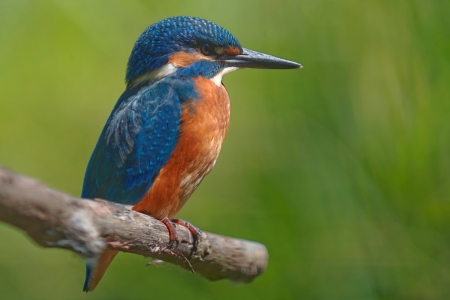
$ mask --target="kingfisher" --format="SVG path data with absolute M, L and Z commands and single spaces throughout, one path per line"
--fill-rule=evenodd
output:
M 148 27 L 138 38 L 129 58 L 126 73 L 126 88 L 114 107 L 105 125 L 89 161 L 85 175 L 81 198 L 99 198 L 131 206 L 133 210 L 161 220 L 169 231 L 169 247 L 178 242 L 174 224 L 185 226 L 191 231 L 195 243 L 201 231 L 186 221 L 173 219 L 215 164 L 229 126 L 230 106 L 228 95 L 221 78 L 229 72 L 244 68 L 285 69 L 302 68 L 298 63 L 244 48 L 233 35 L 223 28 L 209 21 L 197 17 L 177 16 L 162 20 Z M 87 292 L 95 288 L 118 251 L 105 250 L 100 256 L 86 265 L 86 278 L 83 290 Z

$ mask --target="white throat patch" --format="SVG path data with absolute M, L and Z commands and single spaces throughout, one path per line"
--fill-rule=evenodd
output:
M 219 86 L 221 85 L 222 77 L 226 74 L 239 69 L 238 67 L 226 67 L 218 73 L 213 77 L 211 78 L 217 86 Z

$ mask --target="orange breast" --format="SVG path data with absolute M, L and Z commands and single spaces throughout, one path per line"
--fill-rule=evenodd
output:
M 197 89 L 199 92 L 198 99 L 188 101 L 183 104 L 181 117 L 180 134 L 177 145 L 165 166 L 161 169 L 152 186 L 140 202 L 133 207 L 134 210 L 150 215 L 161 220 L 166 217 L 173 218 L 198 186 L 206 174 L 210 172 L 214 165 L 218 156 L 229 125 L 230 107 L 228 95 L 223 85 L 218 86 L 210 79 L 200 77 L 195 80 Z

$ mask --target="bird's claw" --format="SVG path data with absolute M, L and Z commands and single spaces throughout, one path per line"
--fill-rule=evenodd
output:
M 196 247 L 200 238 L 202 235 L 202 231 L 197 227 L 196 227 L 189 222 L 181 219 L 174 219 L 171 221 L 175 224 L 181 225 L 189 230 L 193 238 L 193 243 L 194 247 Z
M 178 238 L 174 224 L 170 219 L 166 217 L 162 221 L 165 225 L 167 228 L 169 233 L 169 237 L 168 248 L 171 249 L 175 249 L 178 247 L 179 243 Z M 175 247 L 173 247 L 174 245 L 175 243 Z
M 177 224 L 182 226 L 188 229 L 190 232 L 192 236 L 193 240 L 193 251 L 195 251 L 197 247 L 199 240 L 200 239 L 202 235 L 202 231 L 198 228 L 193 225 L 189 222 L 181 219 L 175 219 L 171 220 L 167 217 L 162 220 L 162 221 L 166 226 L 169 232 L 169 239 L 168 248 L 171 249 L 175 249 L 179 246 L 179 242 L 178 238 L 174 224 Z

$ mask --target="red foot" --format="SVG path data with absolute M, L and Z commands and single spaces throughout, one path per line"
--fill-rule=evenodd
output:
M 165 225 L 167 228 L 169 232 L 169 242 L 168 244 L 169 248 L 172 248 L 173 244 L 176 243 L 175 249 L 178 247 L 179 243 L 178 238 L 176 232 L 176 228 L 175 230 L 174 224 L 170 219 L 166 217 L 162 221 Z
M 176 224 L 180 225 L 187 228 L 190 231 L 193 238 L 193 243 L 194 247 L 196 246 L 202 234 L 201 230 L 198 228 L 194 226 L 189 222 L 181 219 L 173 219 L 172 222 Z
M 179 219 L 175 219 L 171 220 L 166 217 L 162 221 L 166 226 L 169 232 L 169 241 L 168 245 L 171 249 L 174 243 L 176 243 L 175 249 L 178 247 L 179 243 L 174 224 L 177 224 L 187 228 L 191 233 L 193 238 L 193 242 L 194 248 L 194 250 L 202 234 L 201 230 L 194 226 L 190 223 L 184 220 Z

